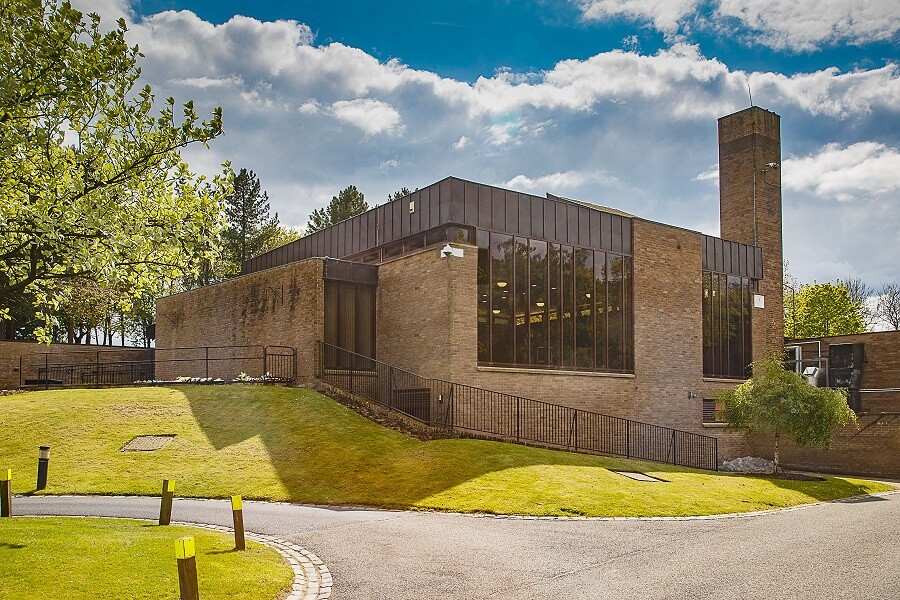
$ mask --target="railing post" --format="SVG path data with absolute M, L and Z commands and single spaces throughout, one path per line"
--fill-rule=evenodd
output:
M 718 438 L 714 437 L 713 439 L 714 443 L 714 452 L 715 456 L 714 465 L 715 471 L 718 471 L 718 447 L 717 449 L 718 443 Z
M 45 390 L 49 390 L 49 382 L 50 378 L 49 373 L 49 353 L 45 353 Z
M 578 448 L 578 409 L 575 409 L 574 416 L 574 442 L 573 447 L 576 452 Z
M 205 378 L 209 379 L 209 347 L 205 347 Z
M 23 385 L 23 356 L 20 355 L 19 362 L 19 387 L 21 388 Z
M 521 397 L 516 396 L 516 439 L 518 443 L 520 436 L 520 427 L 521 405 Z
M 676 439 L 677 441 L 676 434 L 676 430 L 672 429 L 672 465 L 677 464 L 677 458 Z
M 388 394 L 387 401 L 388 408 L 394 408 L 394 367 L 388 367 Z
M 626 434 L 625 439 L 625 452 L 626 458 L 630 458 L 630 420 L 626 420 L 625 423 Z

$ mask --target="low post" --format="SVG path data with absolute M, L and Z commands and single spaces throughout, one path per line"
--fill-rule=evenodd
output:
M 12 500 L 11 477 L 11 469 L 8 468 L 0 471 L 0 517 L 12 517 Z
M 39 453 L 36 490 L 42 490 L 46 488 L 47 482 L 50 446 L 43 445 L 39 447 Z
M 180 597 L 181 600 L 199 600 L 199 594 L 197 576 L 197 570 L 195 558 L 195 542 L 193 537 L 189 536 L 176 540 L 176 555 L 179 579 Z
M 242 498 L 239 496 L 231 496 L 231 501 L 233 516 L 235 547 L 236 550 L 245 550 L 245 540 L 243 519 L 242 510 Z
M 159 525 L 168 525 L 170 524 L 175 487 L 175 480 L 163 480 L 161 503 L 159 519 Z

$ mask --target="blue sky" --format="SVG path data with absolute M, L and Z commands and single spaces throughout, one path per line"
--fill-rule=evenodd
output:
M 511 1 L 485 0 L 449 0 L 376 2 L 334 1 L 270 2 L 144 0 L 135 7 L 139 14 L 148 15 L 165 10 L 190 10 L 210 22 L 222 24 L 238 13 L 262 20 L 295 19 L 310 26 L 319 45 L 337 41 L 361 49 L 383 61 L 396 57 L 411 67 L 469 81 L 492 74 L 503 66 L 519 73 L 551 69 L 560 59 L 584 59 L 601 52 L 638 46 L 643 53 L 653 53 L 667 45 L 665 34 L 642 22 L 623 15 L 600 21 L 584 21 L 579 3 L 566 0 L 533 0 Z M 763 45 L 740 43 L 729 31 L 694 30 L 688 38 L 701 47 L 706 55 L 719 57 L 733 67 L 749 71 L 776 69 L 786 75 L 836 66 L 842 70 L 880 66 L 898 59 L 897 37 L 860 45 L 832 43 L 820 51 L 777 51 Z M 712 5 L 707 3 L 703 14 L 708 15 Z
M 747 87 L 752 87 L 754 103 L 782 115 L 785 253 L 793 276 L 805 282 L 860 276 L 872 287 L 900 280 L 900 14 L 895 0 L 573 0 L 390 2 L 205 2 L 169 0 L 74 0 L 78 8 L 129 21 L 129 40 L 141 46 L 143 77 L 158 95 L 194 100 L 201 110 L 223 106 L 226 134 L 207 151 L 190 150 L 185 156 L 197 171 L 212 173 L 223 160 L 256 171 L 283 223 L 302 228 L 309 214 L 350 183 L 357 186 L 374 205 L 401 187 L 422 187 L 450 175 L 542 195 L 548 192 L 611 206 L 646 218 L 718 235 L 716 118 L 748 106 Z

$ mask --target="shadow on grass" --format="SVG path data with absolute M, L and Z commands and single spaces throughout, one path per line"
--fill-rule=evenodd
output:
M 232 548 L 232 549 L 212 551 L 203 552 L 200 554 L 207 555 L 217 555 L 234 554 L 246 552 L 246 550 L 239 550 L 236 548 Z
M 28 548 L 27 544 L 14 544 L 6 542 L 0 542 L 0 549 L 7 549 L 18 550 Z
M 186 386 L 177 389 L 186 396 L 197 424 L 217 451 L 258 437 L 265 446 L 271 464 L 291 501 L 332 505 L 364 505 L 406 509 L 467 482 L 500 472 L 537 466 L 586 467 L 598 469 L 599 479 L 606 486 L 608 470 L 647 471 L 674 481 L 684 489 L 688 484 L 681 475 L 718 476 L 766 480 L 773 486 L 805 495 L 812 500 L 828 500 L 865 493 L 854 483 L 842 480 L 796 481 L 709 472 L 654 463 L 531 448 L 508 443 L 453 439 L 421 442 L 372 423 L 342 405 L 312 391 L 303 389 Z M 541 504 L 541 490 L 534 480 L 540 476 L 529 472 L 513 474 L 522 490 L 531 490 L 536 504 Z M 510 479 L 499 476 L 476 494 L 508 493 Z M 645 487 L 630 487 L 621 501 L 628 502 L 634 495 L 655 494 Z M 558 510 L 572 515 L 583 514 L 579 507 L 560 503 Z M 740 500 L 739 482 L 724 482 Z M 453 491 L 462 495 L 471 494 L 463 500 L 470 502 L 474 492 Z M 632 482 L 639 486 L 650 485 L 642 482 Z
M 216 451 L 258 436 L 266 447 L 272 465 L 292 501 L 329 504 L 365 504 L 390 507 L 408 507 L 423 499 L 490 472 L 539 464 L 595 465 L 595 460 L 581 455 L 541 451 L 508 444 L 450 439 L 423 442 L 384 428 L 363 418 L 344 406 L 311 391 L 286 388 L 195 387 L 178 388 L 187 398 L 195 419 Z

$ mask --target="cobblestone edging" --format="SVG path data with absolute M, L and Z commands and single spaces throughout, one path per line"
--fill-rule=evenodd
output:
M 332 583 L 332 577 L 326 565 L 314 554 L 297 545 L 276 537 L 249 532 L 245 532 L 245 538 L 266 545 L 276 550 L 286 561 L 294 572 L 294 580 L 291 591 L 285 600 L 325 600 L 331 597 Z M 175 525 L 182 525 L 233 534 L 233 528 L 200 523 L 180 521 L 171 521 Z

